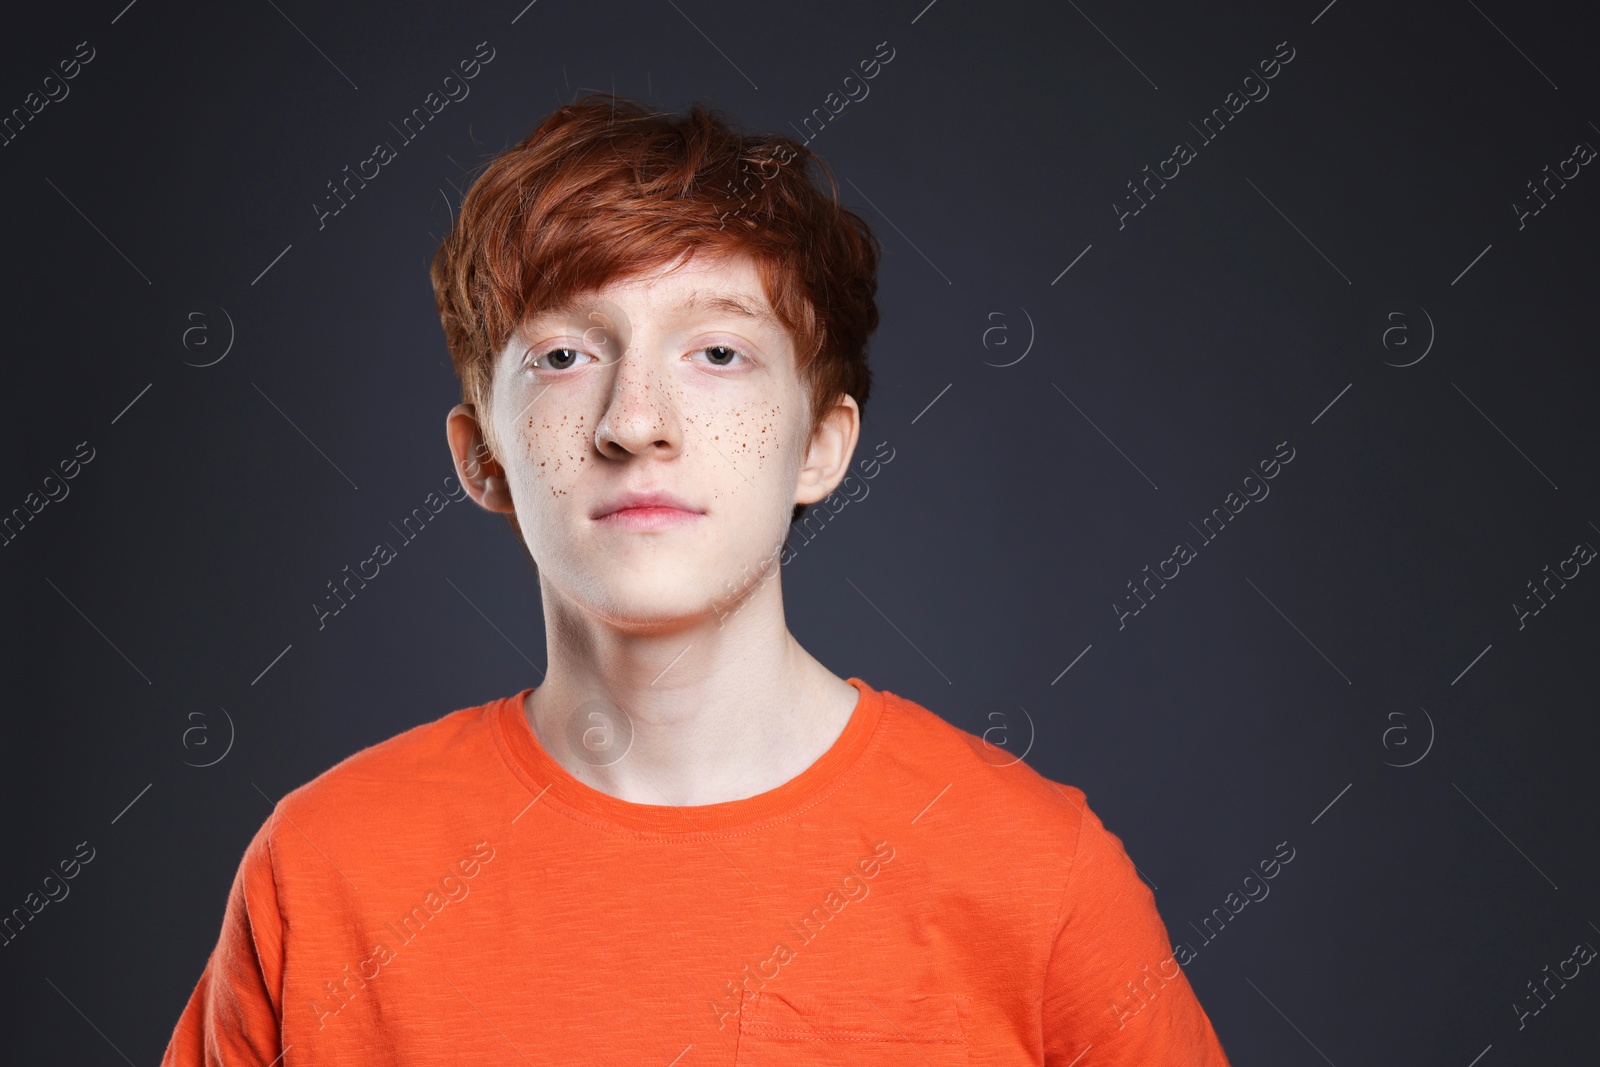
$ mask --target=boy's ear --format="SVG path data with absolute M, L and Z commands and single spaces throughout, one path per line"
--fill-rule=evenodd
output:
M 447 438 L 459 480 L 472 499 L 487 510 L 514 514 L 515 509 L 504 469 L 493 456 L 473 404 L 459 403 L 447 415 Z
M 835 404 L 821 421 L 810 442 L 804 464 L 798 476 L 795 499 L 796 504 L 812 504 L 824 499 L 837 488 L 847 474 L 860 433 L 860 413 L 856 399 L 842 392 Z

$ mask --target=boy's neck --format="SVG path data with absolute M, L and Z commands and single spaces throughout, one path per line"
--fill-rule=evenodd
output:
M 760 583 L 735 610 L 682 628 L 646 633 L 624 632 L 579 610 L 542 580 L 549 659 L 547 677 L 526 699 L 523 711 L 542 748 L 575 778 L 606 794 L 634 803 L 657 805 L 702 805 L 741 799 L 777 788 L 811 766 L 839 738 L 855 707 L 859 693 L 808 653 L 787 630 L 779 580 Z

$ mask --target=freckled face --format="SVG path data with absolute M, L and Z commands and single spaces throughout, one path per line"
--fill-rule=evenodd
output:
M 520 527 L 545 583 L 577 605 L 615 625 L 645 631 L 686 617 L 713 615 L 719 601 L 768 564 L 786 532 L 810 432 L 807 390 L 799 376 L 792 339 L 771 314 L 755 264 L 744 257 L 685 262 L 615 283 L 525 323 L 496 357 L 491 432 L 508 479 Z M 597 515 L 628 490 L 669 492 L 692 511 Z

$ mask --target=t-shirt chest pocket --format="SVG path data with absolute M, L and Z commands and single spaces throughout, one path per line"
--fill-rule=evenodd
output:
M 877 1067 L 965 1067 L 968 1063 L 967 1027 L 969 1015 L 966 996 L 950 993 L 782 993 L 764 991 L 752 994 L 741 1010 L 735 1067 L 854 1067 L 863 1063 Z

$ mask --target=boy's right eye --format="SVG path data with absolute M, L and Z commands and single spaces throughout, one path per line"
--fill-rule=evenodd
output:
M 547 350 L 531 362 L 535 365 L 550 370 L 566 370 L 576 365 L 577 357 L 592 358 L 588 354 L 574 348 L 558 347 Z

